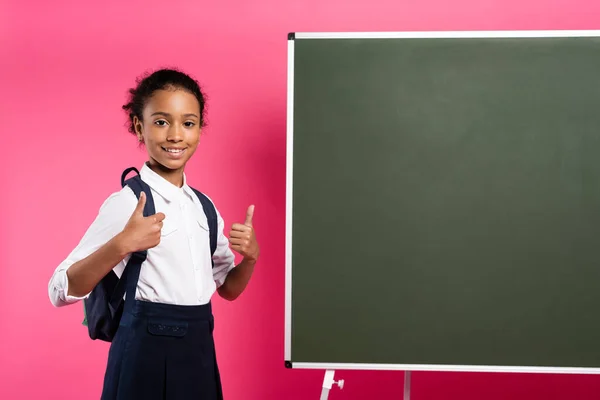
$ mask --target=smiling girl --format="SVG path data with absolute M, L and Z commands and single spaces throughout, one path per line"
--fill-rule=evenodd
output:
M 211 256 L 207 218 L 200 201 L 186 180 L 185 166 L 197 149 L 205 119 L 205 99 L 197 82 L 184 73 L 170 69 L 161 69 L 141 79 L 135 89 L 131 89 L 129 102 L 122 107 L 128 115 L 130 131 L 147 150 L 148 160 L 140 170 L 140 177 L 150 187 L 156 211 L 155 215 L 143 216 L 146 199 L 143 191 L 139 199 L 128 186 L 110 195 L 101 207 L 97 216 L 77 246 L 55 270 L 48 287 L 51 303 L 57 307 L 72 304 L 87 298 L 96 285 L 112 270 L 120 277 L 132 253 L 147 250 L 147 256 L 141 267 L 131 313 L 127 317 L 130 323 L 119 327 L 110 348 L 102 396 L 103 400 L 203 399 L 214 400 L 223 398 L 213 339 L 213 318 L 210 299 L 215 292 L 227 300 L 234 300 L 244 291 L 260 253 L 252 223 L 254 205 L 248 208 L 244 223 L 234 223 L 227 237 L 224 233 L 224 222 L 217 209 L 217 248 Z M 244 258 L 236 267 L 232 248 Z

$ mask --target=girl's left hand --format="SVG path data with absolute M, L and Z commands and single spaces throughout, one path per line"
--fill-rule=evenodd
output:
M 233 250 L 234 250 L 244 257 L 244 260 L 255 263 L 257 260 L 260 252 L 253 227 L 252 221 L 254 210 L 254 205 L 252 205 L 248 208 L 245 222 L 242 224 L 237 223 L 233 224 L 232 228 L 229 234 L 229 241 Z

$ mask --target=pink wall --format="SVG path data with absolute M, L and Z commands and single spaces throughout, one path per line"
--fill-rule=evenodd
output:
M 166 1 L 4 1 L 0 2 L 0 127 L 3 143 L 0 207 L 1 226 L 0 245 L 0 399 L 98 399 L 107 350 L 106 343 L 90 341 L 81 323 L 81 305 L 54 310 L 47 297 L 47 282 L 54 268 L 75 245 L 108 193 L 118 188 L 120 172 L 129 165 L 139 166 L 145 158 L 124 128 L 121 110 L 125 91 L 143 69 L 176 64 L 199 77 L 209 95 L 209 128 L 188 171 L 191 183 L 212 195 L 228 224 L 243 219 L 248 203 L 256 203 L 255 225 L 262 248 L 262 260 L 246 293 L 234 304 L 216 300 L 216 338 L 227 400 L 318 399 L 322 371 L 292 371 L 283 369 L 286 65 L 286 37 L 287 31 L 452 30 L 527 29 L 598 29 L 600 2 L 593 0 L 455 0 L 338 0 L 172 1 L 170 7 Z M 413 373 L 413 399 L 516 399 L 600 399 L 600 376 L 572 376 L 437 373 Z M 401 398 L 402 372 L 339 372 L 346 381 L 344 391 L 334 390 L 329 399 L 342 400 Z

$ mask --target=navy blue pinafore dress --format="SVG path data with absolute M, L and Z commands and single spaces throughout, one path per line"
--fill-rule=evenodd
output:
M 222 400 L 223 396 L 213 337 L 214 320 L 210 303 L 197 306 L 181 306 L 136 300 L 135 296 L 141 263 L 133 263 L 134 268 L 126 268 L 124 274 L 127 273 L 125 302 L 119 326 L 111 343 L 101 400 Z M 152 197 L 147 195 L 145 215 L 151 215 L 155 213 Z

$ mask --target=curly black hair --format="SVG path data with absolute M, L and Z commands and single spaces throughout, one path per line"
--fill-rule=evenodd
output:
M 136 82 L 138 86 L 129 90 L 129 102 L 121 107 L 127 113 L 128 119 L 127 125 L 128 131 L 135 135 L 135 128 L 133 124 L 133 119 L 135 115 L 141 121 L 144 108 L 148 100 L 155 91 L 169 89 L 173 88 L 186 90 L 197 98 L 200 108 L 200 127 L 205 126 L 205 115 L 206 97 L 197 81 L 186 74 L 176 69 L 168 68 L 166 69 L 161 69 L 138 78 Z

